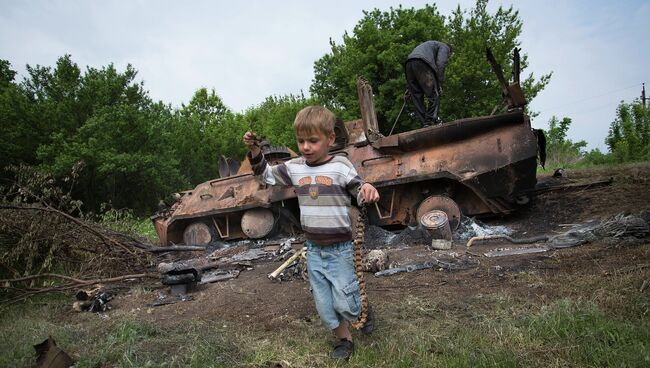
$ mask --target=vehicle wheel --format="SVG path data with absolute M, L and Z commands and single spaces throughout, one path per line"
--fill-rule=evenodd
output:
M 267 236 L 274 230 L 276 222 L 274 214 L 270 209 L 264 208 L 254 208 L 246 211 L 241 218 L 241 228 L 245 235 L 250 238 L 257 239 Z
M 201 221 L 197 221 L 192 223 L 186 227 L 183 233 L 183 241 L 185 245 L 207 245 L 211 243 L 214 237 L 214 232 L 212 228 L 207 224 Z
M 420 203 L 416 212 L 417 221 L 418 225 L 423 215 L 433 210 L 440 210 L 446 213 L 447 215 L 451 231 L 455 231 L 459 226 L 461 218 L 461 212 L 459 206 L 450 197 L 439 195 L 433 195 L 428 197 Z

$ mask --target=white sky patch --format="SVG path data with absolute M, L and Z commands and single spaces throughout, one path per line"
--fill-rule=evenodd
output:
M 202 87 L 215 90 L 227 106 L 238 112 L 259 104 L 268 96 L 307 93 L 313 78 L 313 63 L 329 51 L 329 37 L 339 43 L 346 29 L 351 35 L 354 26 L 363 17 L 362 10 L 387 10 L 391 7 L 424 7 L 426 1 L 350 1 L 336 0 L 325 2 L 288 0 L 274 2 L 253 0 L 245 3 L 208 1 L 48 1 L 44 0 L 24 1 L 0 0 L 0 58 L 9 60 L 21 79 L 26 75 L 25 64 L 53 66 L 58 58 L 68 53 L 83 70 L 87 66 L 101 68 L 112 62 L 122 71 L 129 62 L 138 72 L 152 98 L 177 106 L 188 103 L 195 91 Z M 640 96 L 642 82 L 648 82 L 650 51 L 647 22 L 650 17 L 650 2 L 639 0 L 617 1 L 524 1 L 491 1 L 488 7 L 492 13 L 501 5 L 514 5 L 523 21 L 521 46 L 530 63 L 521 77 L 533 72 L 536 78 L 553 71 L 552 83 L 531 102 L 531 109 L 541 114 L 532 121 L 535 127 L 546 128 L 551 115 L 574 119 L 568 136 L 573 141 L 585 139 L 591 148 L 606 150 L 604 140 L 620 100 L 629 102 Z M 438 1 L 435 6 L 447 17 L 458 4 L 464 9 L 473 8 L 475 1 Z M 440 109 L 444 115 L 444 98 Z

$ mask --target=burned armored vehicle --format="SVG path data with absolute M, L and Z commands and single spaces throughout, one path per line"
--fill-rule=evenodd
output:
M 368 219 L 371 224 L 391 229 L 396 229 L 418 224 L 424 214 L 435 209 L 446 212 L 452 231 L 459 225 L 461 215 L 474 216 L 508 214 L 527 201 L 527 195 L 535 186 L 538 149 L 538 140 L 523 109 L 526 102 L 519 86 L 517 73 L 512 83 L 506 83 L 499 66 L 491 58 L 491 64 L 502 86 L 506 113 L 458 120 L 439 125 L 387 136 L 379 134 L 371 86 L 360 78 L 357 87 L 362 119 L 336 124 L 337 142 L 330 152 L 334 155 L 344 155 L 351 161 L 360 175 L 379 190 L 382 199 L 368 210 Z M 200 244 L 246 238 L 264 238 L 277 231 L 299 231 L 299 208 L 293 187 L 273 187 L 262 184 L 254 177 L 247 159 L 240 164 L 223 159 L 220 166 L 221 178 L 202 183 L 192 190 L 183 193 L 169 209 L 151 217 L 162 244 Z M 291 149 L 264 145 L 261 150 L 271 165 L 297 156 Z

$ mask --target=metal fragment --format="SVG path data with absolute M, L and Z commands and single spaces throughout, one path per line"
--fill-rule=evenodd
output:
M 221 281 L 229 280 L 238 277 L 240 271 L 236 269 L 230 270 L 217 270 L 205 273 L 201 277 L 199 284 L 203 284 Z
M 516 255 L 530 254 L 546 252 L 554 248 L 546 246 L 540 247 L 516 248 L 502 249 L 498 249 L 483 253 L 487 257 L 498 257 Z

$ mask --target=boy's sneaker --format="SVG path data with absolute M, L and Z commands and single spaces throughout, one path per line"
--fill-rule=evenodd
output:
M 368 305 L 367 310 L 366 322 L 365 323 L 361 328 L 362 333 L 366 334 L 367 335 L 373 332 L 375 325 L 374 327 L 375 320 L 373 310 L 371 305 Z
M 354 349 L 354 345 L 352 341 L 345 339 L 340 339 L 335 345 L 333 350 L 330 354 L 330 358 L 337 360 L 348 360 L 352 354 Z

